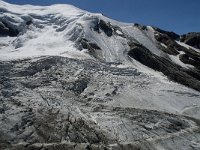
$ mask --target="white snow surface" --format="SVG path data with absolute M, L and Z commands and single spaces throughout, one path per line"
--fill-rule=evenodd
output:
M 191 49 L 195 51 L 200 53 L 200 49 L 195 48 L 184 43 L 179 41 L 176 41 L 178 44 L 188 49 Z
M 161 51 L 157 48 L 154 42 L 153 29 L 149 25 L 147 33 L 142 31 L 138 28 L 133 26 L 135 24 L 129 24 L 118 22 L 114 20 L 107 18 L 100 14 L 96 14 L 81 10 L 73 6 L 64 4 L 60 5 L 45 6 L 41 6 L 21 5 L 21 6 L 9 4 L 0 0 L 0 9 L 3 13 L 0 14 L 0 16 L 9 26 L 13 26 L 17 29 L 22 32 L 18 37 L 0 37 L 0 45 L 8 45 L 6 46 L 0 46 L 0 60 L 17 59 L 22 59 L 22 58 L 39 56 L 48 55 L 60 55 L 69 57 L 80 58 L 91 58 L 86 52 L 88 51 L 83 51 L 77 50 L 74 43 L 82 37 L 86 38 L 89 41 L 95 43 L 102 49 L 105 60 L 109 62 L 122 62 L 126 60 L 126 53 L 129 48 L 127 43 L 127 39 L 122 37 L 123 33 L 126 34 L 140 43 L 141 43 L 155 54 L 157 55 L 161 55 Z M 100 34 L 92 30 L 91 27 L 94 26 L 94 19 L 101 19 L 105 21 L 110 23 L 111 25 L 120 27 L 122 31 L 117 30 L 115 35 L 111 37 L 106 36 L 106 34 L 102 32 Z M 27 21 L 31 21 L 34 23 L 29 26 L 25 25 Z
M 163 56 L 163 52 L 157 48 L 154 37 L 154 31 L 152 27 L 148 26 L 146 31 L 141 30 L 133 24 L 128 24 L 115 21 L 105 17 L 100 14 L 95 14 L 84 11 L 70 5 L 35 6 L 27 5 L 18 6 L 6 3 L 0 0 L 0 17 L 5 19 L 10 26 L 15 26 L 21 33 L 16 37 L 0 37 L 0 60 L 6 60 L 21 59 L 29 57 L 34 57 L 50 55 L 55 56 L 60 56 L 83 59 L 95 59 L 87 53 L 87 50 L 78 50 L 76 43 L 80 38 L 84 38 L 93 43 L 95 43 L 101 48 L 103 56 L 107 62 L 118 62 L 123 64 L 119 68 L 128 66 L 132 66 L 148 75 L 150 79 L 152 75 L 161 81 L 157 84 L 155 83 L 150 86 L 148 84 L 148 77 L 146 80 L 147 88 L 141 88 L 133 89 L 128 83 L 121 95 L 115 99 L 115 103 L 109 104 L 112 105 L 128 107 L 134 107 L 148 109 L 153 109 L 175 113 L 184 113 L 193 116 L 196 109 L 200 107 L 199 97 L 199 92 L 192 90 L 181 85 L 170 82 L 160 73 L 149 68 L 132 59 L 128 58 L 127 52 L 129 49 L 128 40 L 121 35 L 125 34 L 136 41 L 142 44 L 153 53 L 159 56 Z M 117 30 L 116 34 L 109 37 L 103 32 L 98 33 L 90 28 L 94 26 L 94 19 L 101 19 L 107 22 L 110 22 L 111 25 L 120 27 L 121 31 Z M 183 67 L 187 68 L 192 66 L 183 64 L 179 59 L 178 56 L 169 56 L 173 62 Z M 33 23 L 27 27 L 26 22 L 31 20 Z M 198 95 L 197 98 L 191 94 Z M 182 45 L 184 43 L 176 42 Z M 174 88 L 172 90 L 172 83 Z M 5 11 L 2 14 L 1 11 Z M 185 92 L 185 95 L 181 94 Z M 167 95 L 165 94 L 167 90 Z
M 0 37 L 0 60 L 21 59 L 29 57 L 34 57 L 50 55 L 56 55 L 73 58 L 86 59 L 92 59 L 87 50 L 79 50 L 77 47 L 77 42 L 83 38 L 90 42 L 98 45 L 102 51 L 102 57 L 108 62 L 118 62 L 127 65 L 127 53 L 130 48 L 128 41 L 129 38 L 143 45 L 153 53 L 159 56 L 167 56 L 157 47 L 154 35 L 154 30 L 151 26 L 147 26 L 147 30 L 142 30 L 133 24 L 119 22 L 106 17 L 101 14 L 92 13 L 82 10 L 71 5 L 63 4 L 59 4 L 48 6 L 16 5 L 9 4 L 0 0 L 0 16 L 1 20 L 7 23 L 11 27 L 17 29 L 21 33 L 16 37 Z M 118 28 L 110 38 L 102 31 L 98 32 L 94 31 L 95 22 L 100 20 L 103 20 L 107 23 Z M 171 60 L 182 67 L 183 64 L 170 56 Z M 29 21 L 33 22 L 30 26 L 25 24 Z M 177 42 L 183 46 L 188 46 L 181 43 Z
M 189 68 L 193 68 L 194 66 L 187 64 L 183 63 L 179 58 L 180 55 L 185 54 L 185 52 L 181 51 L 180 52 L 177 56 L 171 55 L 169 55 L 170 58 L 173 62 L 182 67 L 189 69 Z
M 18 37 L 0 37 L 0 44 L 5 46 L 0 47 L 0 60 L 16 59 L 20 59 L 30 57 L 40 56 L 47 55 L 59 55 L 68 57 L 85 58 L 90 58 L 90 56 L 78 50 L 74 47 L 74 43 L 67 39 L 64 32 L 59 32 L 55 31 L 64 26 L 66 22 L 76 20 L 82 15 L 86 14 L 87 12 L 74 7 L 70 5 L 55 5 L 42 7 L 38 6 L 25 5 L 19 6 L 10 4 L 0 1 L 0 10 L 6 10 L 6 13 L 1 13 L 0 16 L 11 26 L 13 25 L 17 29 L 22 32 Z M 32 19 L 33 25 L 27 27 L 25 22 L 30 20 Z M 10 19 L 10 22 L 6 21 Z

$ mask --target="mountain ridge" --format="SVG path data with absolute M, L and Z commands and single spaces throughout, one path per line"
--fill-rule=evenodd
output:
M 81 10 L 73 6 L 68 5 L 38 6 L 24 5 L 20 6 L 9 4 L 0 0 L 0 129 L 0 149 L 22 150 L 29 149 L 100 149 L 153 149 L 199 149 L 200 129 L 199 119 L 200 113 L 200 60 L 199 33 L 189 33 L 182 36 L 172 32 L 165 31 L 156 27 L 119 22 L 106 17 L 101 14 L 96 14 Z
M 183 40 L 188 34 L 181 36 L 173 32 L 165 31 L 155 27 L 145 26 L 137 24 L 131 24 L 121 23 L 105 17 L 100 14 L 95 14 L 84 11 L 70 5 L 56 5 L 41 7 L 28 5 L 29 9 L 26 9 L 27 5 L 21 6 L 24 12 L 22 13 L 19 6 L 3 3 L 3 7 L 7 7 L 1 18 L 1 35 L 9 35 L 13 37 L 18 37 L 13 40 L 11 39 L 1 45 L 9 45 L 5 51 L 5 54 L 1 52 L 2 59 L 11 57 L 23 58 L 44 55 L 58 55 L 70 57 L 75 57 L 100 60 L 108 62 L 131 63 L 127 61 L 129 56 L 149 67 L 162 72 L 172 80 L 180 83 L 200 91 L 199 74 L 199 69 L 200 55 L 198 34 L 193 34 L 193 38 Z M 162 60 L 148 58 L 149 62 L 145 61 L 145 60 L 141 62 L 141 58 L 136 58 L 133 53 L 130 52 L 133 46 L 136 47 L 140 44 L 150 52 L 147 56 L 147 52 L 144 57 L 161 57 Z M 11 9 L 23 14 L 14 14 L 8 10 Z M 154 63 L 159 63 L 160 67 L 153 66 L 150 65 Z M 170 72 L 169 68 L 176 68 Z M 31 51 L 27 53 L 27 49 L 31 49 Z M 181 74 L 186 77 L 180 77 Z M 162 62 L 164 59 L 164 65 Z

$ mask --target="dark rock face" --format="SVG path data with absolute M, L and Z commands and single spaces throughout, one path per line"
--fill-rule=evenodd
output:
M 154 54 L 153 54 L 147 49 L 141 45 L 137 44 L 136 43 L 129 52 L 128 55 L 137 60 L 143 64 L 155 70 L 160 71 L 170 78 L 172 80 L 178 82 L 182 84 L 190 87 L 199 91 L 200 91 L 200 84 L 198 73 L 197 71 L 190 71 L 191 73 L 189 74 L 188 75 L 187 71 L 184 71 L 184 69 L 177 65 L 173 63 L 169 60 L 165 58 L 159 57 Z
M 178 56 L 176 55 L 180 54 L 180 51 L 182 51 L 186 54 L 181 54 L 179 57 L 180 61 L 184 62 L 182 63 L 193 65 L 198 71 L 199 69 L 200 64 L 199 66 L 200 61 L 199 63 L 200 57 L 200 53 L 197 52 L 191 49 L 188 49 L 178 44 L 171 38 L 168 35 L 164 34 L 163 34 L 156 32 L 155 38 L 158 42 L 157 44 L 159 48 L 159 49 L 168 54 L 171 55 Z M 159 44 L 162 43 L 166 45 L 168 47 L 163 47 L 163 46 Z
M 191 53 L 188 53 L 180 55 L 180 57 L 179 57 L 181 61 L 185 63 L 186 64 L 190 64 L 194 66 L 199 70 L 200 70 L 200 64 L 199 66 L 200 62 L 200 57 L 190 54 Z
M 164 34 L 168 36 L 172 39 L 174 40 L 178 40 L 180 37 L 180 35 L 176 34 L 177 33 L 167 31 L 154 27 L 153 27 L 155 31 L 159 32 L 160 33 Z
M 19 31 L 10 27 L 4 22 L 1 22 L 0 20 L 0 35 L 5 36 L 17 36 L 19 33 Z
M 157 34 L 155 36 L 156 40 L 159 42 L 164 44 L 168 46 L 168 48 L 167 48 L 160 46 L 159 48 L 164 52 L 171 55 L 178 55 L 179 53 L 175 47 L 176 45 L 177 47 L 177 43 L 173 40 L 166 34 L 164 34 L 157 32 Z
M 94 28 L 95 31 L 100 32 L 99 30 L 101 29 L 108 37 L 111 37 L 113 34 L 113 30 L 110 24 L 105 22 L 106 21 L 100 20 L 99 21 L 95 27 Z
M 147 30 L 147 26 L 142 25 L 137 23 L 135 23 L 134 26 L 135 26 L 142 30 Z
M 161 30 L 157 28 L 153 28 L 155 29 L 155 38 L 157 42 L 157 47 L 165 53 L 169 54 L 170 55 L 178 56 L 178 59 L 185 64 L 189 64 L 189 65 L 193 66 L 193 68 L 187 69 L 177 65 L 173 63 L 170 59 L 171 58 L 162 58 L 157 56 L 153 54 L 147 49 L 143 47 L 142 49 L 140 45 L 139 47 L 136 46 L 138 50 L 132 50 L 128 53 L 137 60 L 146 65 L 154 69 L 162 72 L 171 79 L 175 81 L 193 88 L 199 91 L 199 87 L 198 89 L 200 78 L 200 54 L 199 52 L 192 49 L 187 49 L 187 48 L 180 45 L 174 40 L 179 40 L 179 36 L 174 33 Z M 198 38 L 199 34 L 198 33 L 194 33 L 192 34 L 184 35 L 182 36 L 180 41 L 185 43 L 190 40 Z M 196 44 L 195 44 L 190 45 L 197 48 L 198 42 L 194 40 Z M 165 46 L 161 45 L 164 44 Z
M 182 35 L 180 39 L 180 41 L 185 43 L 193 47 L 200 49 L 200 33 L 187 33 L 189 34 Z
M 88 50 L 90 55 L 100 60 L 102 59 L 101 54 L 102 56 L 101 52 L 102 52 L 100 47 L 95 43 L 91 43 L 89 42 L 85 39 L 81 39 L 78 43 L 82 44 L 81 45 L 81 49 L 87 49 Z

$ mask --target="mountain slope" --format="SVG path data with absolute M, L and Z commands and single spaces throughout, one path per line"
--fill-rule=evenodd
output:
M 130 63 L 130 56 L 145 65 L 149 67 L 162 72 L 173 80 L 200 91 L 200 74 L 199 70 L 200 56 L 199 49 L 189 47 L 185 47 L 179 42 L 175 42 L 181 37 L 173 33 L 164 31 L 157 28 L 147 27 L 136 24 L 126 24 L 117 22 L 107 18 L 99 14 L 94 14 L 81 10 L 69 5 L 55 5 L 46 7 L 32 6 L 21 6 L 21 7 L 1 2 L 1 34 L 3 35 L 1 45 L 1 59 L 13 59 L 47 55 L 57 55 L 75 58 L 89 59 L 94 58 L 108 62 L 116 62 L 125 64 Z M 12 36 L 8 38 L 6 35 Z M 139 54 L 141 53 L 145 56 Z
M 0 121 L 0 149 L 64 149 L 137 149 L 190 149 L 200 149 L 199 141 L 200 137 L 199 131 L 200 107 L 200 62 L 200 51 L 198 45 L 198 34 L 178 35 L 172 32 L 164 31 L 155 27 L 123 23 L 110 19 L 100 14 L 95 14 L 81 10 L 70 5 L 34 6 L 29 5 L 17 6 L 0 1 Z

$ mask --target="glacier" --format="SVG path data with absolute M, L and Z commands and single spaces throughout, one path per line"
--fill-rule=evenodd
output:
M 85 11 L 70 5 L 60 4 L 49 6 L 13 5 L 0 0 L 0 134 L 0 149 L 22 150 L 29 149 L 124 149 L 158 149 L 186 149 L 200 149 L 200 79 L 199 68 L 200 52 L 198 48 L 180 41 L 180 36 L 172 32 L 164 31 L 152 26 L 145 26 L 134 23 L 123 23 L 109 18 L 100 14 Z

